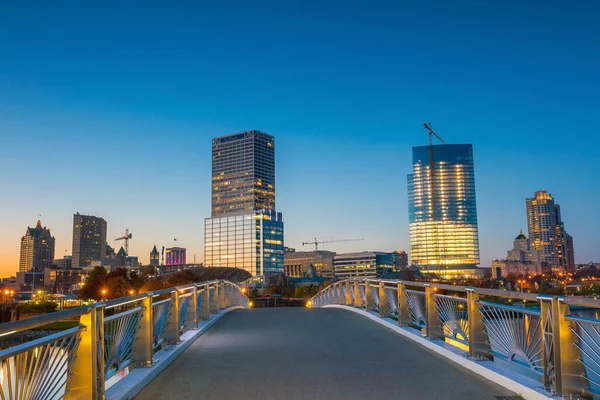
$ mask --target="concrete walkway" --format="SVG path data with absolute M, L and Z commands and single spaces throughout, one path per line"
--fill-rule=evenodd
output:
M 443 359 L 377 324 L 349 311 L 333 309 L 278 308 L 265 309 L 237 310 L 226 315 L 201 337 L 137 396 L 137 400 L 166 399 L 218 399 L 229 400 L 252 399 L 294 400 L 367 399 L 495 399 L 515 395 L 507 390 L 474 375 L 453 363 Z

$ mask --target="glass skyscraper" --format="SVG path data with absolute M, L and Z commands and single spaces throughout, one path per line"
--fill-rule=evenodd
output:
M 212 217 L 239 211 L 258 210 L 275 210 L 275 151 L 274 136 L 253 130 L 223 137 L 212 139 Z
M 214 266 L 237 267 L 250 272 L 253 277 L 262 277 L 284 273 L 283 215 L 275 210 L 275 144 L 274 137 L 265 133 L 253 130 L 212 139 L 212 217 L 205 219 L 205 231 L 204 264 L 209 267 Z
M 472 144 L 445 144 L 433 146 L 433 180 L 431 175 L 430 146 L 413 147 L 413 173 L 408 175 L 410 243 L 412 263 L 422 268 L 433 269 L 454 269 L 475 267 L 480 261 L 474 171 Z

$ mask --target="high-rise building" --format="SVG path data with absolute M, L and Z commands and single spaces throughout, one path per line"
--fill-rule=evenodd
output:
M 51 235 L 50 230 L 41 226 L 41 221 L 37 221 L 36 227 L 32 228 L 28 227 L 25 235 L 21 239 L 20 253 L 19 272 L 34 272 L 43 273 L 45 268 L 50 268 L 54 261 L 55 243 L 55 238 Z
M 566 270 L 574 271 L 574 261 L 573 240 L 565 231 L 561 216 L 560 205 L 554 203 L 554 198 L 545 190 L 541 190 L 534 193 L 534 197 L 526 199 L 528 230 L 531 247 L 540 251 L 541 259 L 543 266 L 554 272 L 562 272 Z
M 166 259 L 165 263 L 167 266 L 182 265 L 186 264 L 186 248 L 176 247 L 166 248 Z
M 249 271 L 255 278 L 283 274 L 284 270 L 283 215 L 275 210 L 275 150 L 274 137 L 255 130 L 212 139 L 212 217 L 205 219 L 205 234 L 204 265 L 208 267 L 215 266 L 236 267 Z
M 152 266 L 156 266 L 160 265 L 160 255 L 156 247 L 156 245 L 155 244 L 151 252 L 150 253 L 150 261 L 149 265 Z
M 474 268 L 480 261 L 473 155 L 472 144 L 444 144 L 433 146 L 433 177 L 431 171 L 429 146 L 413 147 L 413 173 L 408 175 L 409 217 L 411 257 L 413 265 L 433 270 Z
M 80 268 L 88 266 L 94 261 L 102 261 L 106 256 L 106 251 L 107 223 L 103 218 L 99 217 L 83 215 L 75 213 L 73 223 L 73 246 L 72 250 L 73 264 L 73 268 Z
M 275 150 L 274 137 L 258 131 L 253 130 L 212 139 L 212 217 L 240 211 L 275 210 Z

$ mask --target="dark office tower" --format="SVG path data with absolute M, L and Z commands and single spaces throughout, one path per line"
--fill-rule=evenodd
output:
M 160 255 L 156 247 L 156 245 L 155 244 L 151 252 L 150 253 L 150 266 L 156 266 L 160 265 Z
M 274 137 L 258 131 L 254 130 L 212 139 L 212 217 L 240 211 L 275 210 L 275 152 Z
M 73 268 L 79 268 L 89 266 L 92 261 L 100 261 L 106 257 L 106 249 L 107 223 L 103 218 L 99 217 L 82 215 L 78 213 L 74 215 L 73 230 L 73 246 L 72 250 L 73 262 Z
M 412 263 L 423 268 L 440 270 L 449 269 L 474 268 L 480 261 L 473 156 L 472 145 L 468 144 L 433 145 L 433 181 L 432 181 L 429 146 L 413 147 L 413 173 L 408 176 L 409 214 L 411 255 Z
M 527 216 L 529 237 L 532 248 L 539 250 L 541 255 L 542 267 L 555 272 L 561 272 L 574 269 L 574 261 L 573 240 L 571 236 L 566 233 L 561 216 L 560 205 L 554 203 L 554 199 L 547 191 L 542 190 L 534 193 L 534 197 L 526 199 Z
M 37 221 L 36 228 L 27 228 L 26 234 L 22 237 L 21 242 L 20 253 L 19 272 L 44 272 L 44 268 L 50 268 L 54 261 L 55 243 L 55 238 L 51 235 L 50 230 L 41 226 L 41 221 Z

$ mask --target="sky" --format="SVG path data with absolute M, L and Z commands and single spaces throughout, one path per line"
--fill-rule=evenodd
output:
M 276 137 L 276 202 L 285 219 L 285 245 L 303 250 L 302 241 L 359 238 L 366 240 L 326 245 L 332 251 L 409 250 L 406 175 L 412 171 L 411 147 L 428 144 L 423 122 L 430 122 L 447 143 L 473 143 L 482 267 L 505 255 L 520 229 L 526 229 L 525 198 L 544 188 L 559 202 L 566 229 L 574 238 L 576 263 L 600 261 L 598 241 L 600 183 L 598 119 L 600 115 L 600 24 L 600 2 L 589 0 L 326 1 L 68 2 L 1 2 L 0 6 L 0 277 L 17 271 L 21 235 L 40 218 L 56 238 L 56 258 L 71 254 L 73 213 L 103 216 L 108 222 L 108 242 L 131 229 L 130 253 L 147 263 L 151 248 L 176 244 L 188 248 L 188 260 L 203 260 L 203 219 L 210 216 L 211 138 L 255 128 Z

